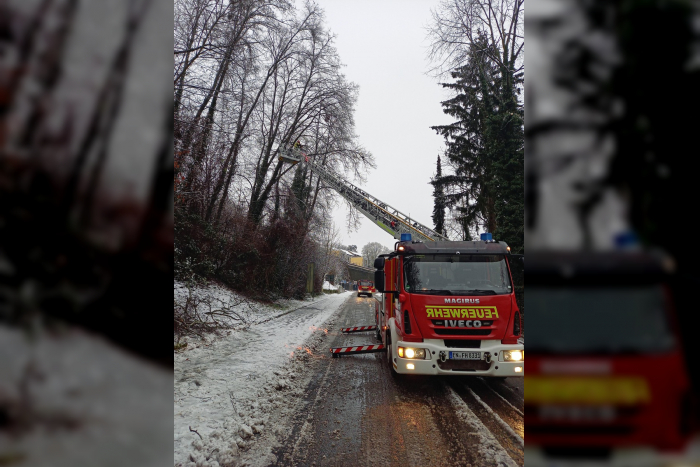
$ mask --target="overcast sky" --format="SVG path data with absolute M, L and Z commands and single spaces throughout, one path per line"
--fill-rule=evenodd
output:
M 439 86 L 437 79 L 426 75 L 429 64 L 426 58 L 427 38 L 425 29 L 430 19 L 430 9 L 437 6 L 438 1 L 416 0 L 319 0 L 326 13 L 326 25 L 336 36 L 336 46 L 342 62 L 346 65 L 343 71 L 349 81 L 359 84 L 359 95 L 355 115 L 356 129 L 360 144 L 373 154 L 378 168 L 367 173 L 367 183 L 360 186 L 367 192 L 424 224 L 432 228 L 433 190 L 429 182 L 435 171 L 437 157 L 444 147 L 443 138 L 431 130 L 429 126 L 450 123 L 452 119 L 443 113 L 440 103 L 450 97 L 450 93 Z M 376 241 L 392 249 L 395 239 L 363 216 L 362 225 L 357 232 L 348 232 L 346 225 L 347 206 L 343 202 L 333 218 L 341 233 L 341 243 L 357 245 L 358 251 L 367 243 Z

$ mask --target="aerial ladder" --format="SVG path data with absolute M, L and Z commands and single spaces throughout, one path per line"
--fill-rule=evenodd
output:
M 298 148 L 286 149 L 279 150 L 279 161 L 288 162 L 292 164 L 303 163 L 354 207 L 371 221 L 399 241 L 402 233 L 410 233 L 412 237 L 424 241 L 449 241 L 448 237 L 412 219 L 407 215 L 375 197 L 353 184 L 343 179 L 325 167 L 311 160 Z
M 309 157 L 302 153 L 299 147 L 281 148 L 278 153 L 278 159 L 282 162 L 287 162 L 292 164 L 303 163 L 313 172 L 351 204 L 356 209 L 385 231 L 392 235 L 395 239 L 400 240 L 402 234 L 409 233 L 414 238 L 424 241 L 449 241 L 448 237 L 412 219 L 408 216 L 353 184 L 345 180 L 321 165 L 313 161 Z M 368 344 L 358 346 L 331 348 L 330 351 L 334 359 L 343 355 L 384 352 L 386 347 L 382 344 Z M 367 325 L 341 329 L 342 333 L 346 334 L 358 332 L 372 331 L 376 332 L 377 326 Z

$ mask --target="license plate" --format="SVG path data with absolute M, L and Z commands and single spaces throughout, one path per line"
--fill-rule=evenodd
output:
M 449 359 L 462 360 L 481 360 L 482 356 L 481 352 L 469 352 L 449 351 Z

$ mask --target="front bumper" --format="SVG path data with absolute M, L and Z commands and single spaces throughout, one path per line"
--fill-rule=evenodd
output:
M 500 344 L 500 341 L 482 341 L 480 349 L 444 347 L 444 340 L 432 339 L 426 339 L 421 343 L 399 341 L 393 345 L 393 353 L 394 369 L 401 374 L 448 375 L 471 375 L 488 377 L 492 376 L 501 377 L 524 377 L 524 361 L 516 362 L 510 362 L 498 361 L 504 350 L 524 350 L 523 344 L 509 345 Z M 448 351 L 470 351 L 489 352 L 492 356 L 490 364 L 483 362 L 474 369 L 460 369 L 450 368 L 444 363 L 440 362 L 440 352 L 444 352 L 448 355 Z M 395 350 L 399 347 L 425 348 L 430 355 L 430 359 L 409 359 L 398 357 Z M 408 369 L 407 364 L 414 364 L 414 369 Z M 516 367 L 520 367 L 522 371 L 516 373 Z

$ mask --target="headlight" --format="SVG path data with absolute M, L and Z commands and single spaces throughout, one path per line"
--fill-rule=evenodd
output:
M 399 357 L 410 359 L 425 359 L 426 354 L 425 349 L 410 348 L 398 347 L 398 353 Z
M 513 362 L 522 361 L 524 360 L 524 352 L 520 350 L 507 350 L 503 352 L 504 361 L 509 361 Z

